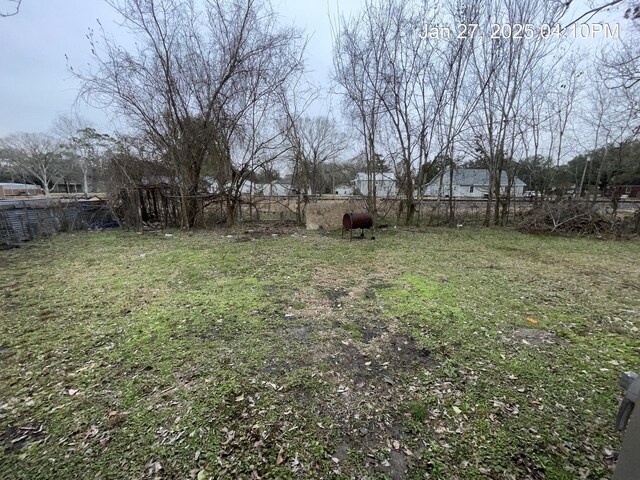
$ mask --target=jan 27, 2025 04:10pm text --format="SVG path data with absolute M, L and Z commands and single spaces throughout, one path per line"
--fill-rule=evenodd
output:
M 536 38 L 549 39 L 567 38 L 571 39 L 582 38 L 599 38 L 616 39 L 620 37 L 620 24 L 598 23 L 585 23 L 573 24 L 564 28 L 559 25 L 543 24 L 539 26 L 532 24 L 524 24 L 494 23 L 490 24 L 488 29 L 479 28 L 479 24 L 471 23 L 460 23 L 453 27 L 425 24 L 423 30 L 419 33 L 420 38 L 433 40 L 454 38 L 465 39 L 472 39 L 476 37 L 488 38 L 496 40 L 505 39 L 532 39 Z

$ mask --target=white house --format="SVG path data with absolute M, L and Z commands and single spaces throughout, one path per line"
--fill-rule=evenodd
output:
M 262 190 L 264 185 L 254 183 L 249 180 L 245 180 L 242 185 L 240 189 L 240 194 L 262 194 Z M 213 194 L 220 193 L 220 191 L 217 180 L 213 177 L 209 176 L 205 176 L 203 179 L 203 183 L 205 187 L 207 192 Z M 231 182 L 225 183 L 222 191 L 227 192 L 231 187 Z
M 375 178 L 371 181 L 375 181 L 376 193 L 376 197 L 392 197 L 396 196 L 396 177 L 391 173 L 376 173 Z M 362 195 L 368 195 L 369 189 L 369 183 L 367 173 L 359 172 L 353 182 L 356 192 Z
M 290 194 L 291 187 L 287 185 L 281 181 L 275 181 L 264 184 L 254 184 L 254 194 L 262 195 L 267 196 L 286 196 Z
M 335 191 L 333 193 L 336 195 L 348 196 L 354 194 L 354 186 L 342 184 L 335 187 Z
M 456 169 L 453 173 L 453 197 L 475 197 L 482 198 L 488 195 L 490 179 L 489 171 L 485 169 Z M 448 196 L 450 191 L 450 171 L 448 168 L 439 174 L 424 187 L 424 194 L 427 196 Z M 516 178 L 511 188 L 511 196 L 522 196 L 527 185 L 521 180 Z M 506 193 L 508 185 L 508 177 L 506 172 L 502 170 L 500 181 L 501 189 L 501 193 Z

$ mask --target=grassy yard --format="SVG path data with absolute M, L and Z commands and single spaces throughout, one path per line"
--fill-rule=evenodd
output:
M 339 236 L 282 229 L 277 236 L 263 229 L 259 232 L 208 233 L 143 236 L 125 232 L 62 235 L 0 254 L 0 479 L 186 478 L 244 478 L 541 479 L 608 478 L 620 437 L 612 431 L 620 394 L 616 383 L 621 372 L 640 368 L 640 243 L 588 239 L 546 238 L 494 230 L 378 231 L 376 240 L 348 241 Z

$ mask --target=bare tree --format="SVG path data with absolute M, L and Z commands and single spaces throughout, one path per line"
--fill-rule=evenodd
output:
M 640 81 L 640 27 L 637 20 L 632 27 L 635 31 L 635 35 L 629 35 L 630 38 L 621 40 L 617 46 L 607 49 L 601 57 L 601 62 L 607 73 L 605 80 L 610 88 L 616 88 L 620 87 L 629 90 L 633 89 Z
M 228 142 L 231 161 L 228 168 L 221 170 L 227 174 L 226 181 L 218 180 L 224 195 L 227 208 L 227 225 L 233 225 L 238 208 L 242 200 L 241 195 L 243 186 L 250 176 L 256 172 L 270 167 L 276 162 L 283 159 L 290 148 L 286 137 L 281 130 L 279 121 L 283 114 L 279 106 L 269 96 L 260 101 L 254 102 L 249 110 L 244 114 L 242 135 L 231 137 Z
M 590 21 L 602 13 L 609 11 L 617 11 L 617 15 L 620 19 L 620 36 L 603 49 L 599 56 L 599 62 L 604 72 L 603 78 L 608 88 L 620 88 L 624 89 L 629 108 L 634 109 L 637 114 L 639 108 L 638 91 L 637 87 L 640 81 L 640 3 L 636 0 L 602 0 L 589 2 L 587 8 L 580 9 L 573 20 L 567 16 L 571 6 L 577 2 L 570 0 L 565 2 L 561 2 L 562 6 L 559 10 L 559 21 L 566 18 L 565 29 L 573 25 Z M 634 130 L 634 135 L 640 134 L 640 126 Z
M 443 43 L 439 53 L 441 60 L 430 77 L 435 100 L 435 111 L 438 122 L 431 126 L 438 140 L 438 149 L 434 158 L 447 165 L 448 179 L 448 223 L 450 227 L 455 226 L 455 208 L 453 186 L 454 171 L 456 167 L 457 146 L 461 143 L 459 138 L 469 126 L 469 122 L 493 77 L 493 72 L 490 67 L 474 86 L 469 85 L 469 79 L 473 78 L 472 63 L 473 54 L 477 43 L 477 37 L 466 31 L 464 35 L 458 35 Z M 452 0 L 449 5 L 451 17 L 457 25 L 466 25 L 470 28 L 479 24 L 482 3 L 478 1 L 464 1 Z M 444 175 L 442 175 L 440 189 L 441 193 Z
M 587 141 L 592 140 L 592 147 L 587 149 L 593 153 L 601 149 L 601 157 L 595 168 L 593 158 L 588 158 L 580 175 L 580 186 L 576 193 L 581 195 L 584 189 L 592 192 L 591 200 L 595 203 L 599 192 L 605 190 L 610 177 L 611 164 L 614 160 L 611 155 L 613 150 L 619 149 L 634 138 L 634 131 L 637 126 L 637 118 L 634 111 L 627 108 L 624 95 L 626 93 L 624 89 L 608 89 L 602 77 L 604 73 L 597 70 L 591 74 L 591 84 L 582 115 L 584 120 L 583 129 L 588 136 Z M 590 189 L 589 180 L 593 178 L 594 185 Z
M 295 29 L 282 27 L 268 0 L 209 0 L 202 4 L 187 0 L 109 0 L 109 4 L 123 17 L 123 26 L 136 40 L 135 47 L 128 51 L 105 32 L 89 35 L 95 63 L 91 70 L 75 73 L 83 83 L 81 94 L 87 100 L 101 106 L 115 109 L 143 138 L 162 152 L 173 170 L 180 189 L 183 227 L 189 228 L 195 225 L 199 209 L 199 187 L 203 165 L 208 161 L 228 176 L 228 214 L 233 215 L 239 191 L 252 161 L 244 155 L 270 143 L 269 139 L 257 140 L 254 130 L 271 118 L 264 113 L 268 105 L 275 103 L 275 95 L 294 73 L 302 69 L 300 33 Z
M 634 9 L 636 0 L 598 0 L 586 2 L 586 5 L 579 5 L 577 12 L 573 16 L 569 16 L 572 6 L 576 4 L 576 0 L 565 0 L 556 2 L 553 18 L 555 22 L 562 22 L 565 29 L 582 22 L 583 23 L 589 22 L 601 13 L 617 8 L 624 7 L 626 11 L 633 11 Z
M 64 155 L 66 146 L 53 136 L 40 133 L 16 133 L 2 139 L 1 143 L 10 162 L 14 165 L 16 170 L 22 174 L 34 177 L 43 187 L 45 195 L 49 196 L 51 189 L 55 187 L 69 168 L 69 162 Z
M 306 163 L 305 171 L 308 177 L 307 183 L 312 194 L 322 193 L 322 189 L 324 182 L 324 167 L 327 162 L 334 161 L 348 148 L 347 138 L 334 121 L 329 116 L 306 116 L 299 119 L 299 124 L 295 130 L 299 137 L 299 147 L 302 157 L 302 161 Z
M 370 42 L 376 48 L 380 49 L 380 54 L 375 57 L 380 59 L 379 69 L 382 73 L 382 80 L 376 93 L 382 106 L 386 148 L 395 168 L 399 189 L 404 198 L 399 211 L 405 210 L 405 220 L 407 224 L 411 223 L 416 209 L 414 195 L 414 180 L 419 162 L 420 139 L 424 128 L 424 112 L 414 100 L 419 93 L 420 86 L 424 81 L 426 71 L 429 67 L 429 57 L 432 50 L 420 37 L 417 32 L 425 17 L 422 9 L 418 9 L 414 3 L 391 0 L 368 7 L 366 21 L 376 27 L 367 31 L 379 31 L 379 42 Z
M 382 49 L 379 45 L 383 32 L 378 29 L 379 25 L 366 21 L 369 16 L 368 10 L 375 8 L 368 1 L 364 6 L 363 15 L 353 18 L 339 17 L 334 25 L 333 38 L 334 81 L 342 88 L 343 104 L 346 112 L 363 139 L 363 152 L 365 160 L 368 185 L 366 202 L 368 210 L 377 217 L 377 202 L 376 179 L 379 152 L 379 136 L 382 107 L 379 93 L 382 88 Z
M 474 51 L 475 80 L 482 84 L 490 77 L 487 87 L 483 93 L 480 108 L 473 122 L 476 152 L 485 159 L 490 178 L 490 183 L 484 223 L 487 227 L 492 223 L 497 225 L 504 221 L 508 213 L 510 193 L 509 188 L 504 191 L 502 185 L 503 171 L 507 163 L 514 157 L 515 138 L 519 133 L 519 113 L 524 111 L 521 107 L 524 103 L 522 96 L 526 91 L 527 78 L 534 70 L 552 67 L 545 60 L 551 50 L 553 43 L 540 36 L 529 38 L 504 35 L 500 33 L 497 38 L 485 37 Z M 546 0 L 495 0 L 484 3 L 481 24 L 514 25 L 549 21 L 556 12 Z
M 96 191 L 98 177 L 104 167 L 103 163 L 113 146 L 114 140 L 111 136 L 98 132 L 89 121 L 76 114 L 60 115 L 54 122 L 53 133 L 66 145 L 82 176 L 83 193 L 87 195 L 90 191 Z
M 8 17 L 13 16 L 18 14 L 21 6 L 22 0 L 4 0 L 8 3 L 12 4 L 13 11 L 4 12 L 0 12 L 0 18 L 3 17 Z
M 351 111 L 358 114 L 364 135 L 368 165 L 375 164 L 370 152 L 386 151 L 386 157 L 393 160 L 399 182 L 406 223 L 412 222 L 415 209 L 415 186 L 417 177 L 418 191 L 421 196 L 424 175 L 431 165 L 445 158 L 453 159 L 456 142 L 466 127 L 470 116 L 490 81 L 495 68 L 502 60 L 486 65 L 481 74 L 471 79 L 470 57 L 477 46 L 473 31 L 460 34 L 456 27 L 461 24 L 476 25 L 490 17 L 488 13 L 480 19 L 482 2 L 465 2 L 453 0 L 446 4 L 448 11 L 420 2 L 407 2 L 396 0 L 372 0 L 366 3 L 360 16 L 340 24 L 340 34 L 335 42 L 337 80 L 345 90 L 345 102 Z M 430 39 L 420 34 L 424 24 L 441 25 L 446 21 L 452 25 L 448 34 L 436 39 Z M 453 209 L 450 201 L 450 221 L 453 222 Z
M 633 7 L 629 7 L 625 13 L 625 19 L 620 38 L 613 45 L 604 48 L 599 58 L 602 69 L 603 81 L 608 88 L 620 90 L 619 101 L 623 101 L 636 120 L 631 132 L 632 137 L 637 137 L 640 133 L 640 93 L 640 3 Z

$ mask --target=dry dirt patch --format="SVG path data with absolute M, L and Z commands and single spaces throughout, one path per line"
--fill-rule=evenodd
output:
M 547 330 L 522 327 L 523 328 L 516 328 L 511 337 L 518 342 L 523 344 L 527 344 L 536 346 L 557 345 L 563 345 L 568 343 L 567 339 L 562 338 Z
M 23 448 L 30 444 L 43 438 L 45 435 L 41 426 L 29 426 L 19 427 L 9 426 L 4 432 L 0 433 L 0 443 L 3 447 L 5 453 L 6 453 Z

